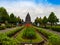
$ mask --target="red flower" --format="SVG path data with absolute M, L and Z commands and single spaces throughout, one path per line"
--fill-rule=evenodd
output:
M 30 27 L 31 24 L 28 23 L 24 25 L 27 27 Z

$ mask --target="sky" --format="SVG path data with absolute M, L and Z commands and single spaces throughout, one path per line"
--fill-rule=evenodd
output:
M 60 19 L 60 0 L 0 0 L 0 7 L 4 7 L 7 11 L 9 14 L 14 13 L 15 16 L 20 16 L 20 18 L 25 20 L 25 18 L 28 12 L 30 13 L 31 19 L 33 22 L 36 17 L 40 17 L 44 18 L 42 17 L 47 16 L 48 17 L 51 12 L 54 12 L 56 16 Z

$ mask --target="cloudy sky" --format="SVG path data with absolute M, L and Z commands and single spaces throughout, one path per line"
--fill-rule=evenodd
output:
M 31 18 L 32 22 L 36 17 L 40 17 L 47 16 L 48 17 L 50 13 L 51 12 L 55 12 L 55 14 L 60 20 L 60 0 L 0 0 L 0 7 L 4 7 L 8 10 L 7 11 L 9 14 L 14 13 L 16 15 L 14 16 L 19 16 L 23 19 L 25 20 L 26 15 L 29 11 Z

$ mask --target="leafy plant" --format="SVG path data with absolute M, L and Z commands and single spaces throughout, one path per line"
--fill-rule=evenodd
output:
M 48 38 L 48 39 L 52 44 L 53 45 L 60 45 L 60 36 L 54 33 L 50 32 L 47 31 L 47 30 L 40 28 L 36 28 L 36 27 L 34 28 L 39 30 L 38 31 Z
M 31 27 L 27 27 L 29 28 L 26 28 L 26 30 L 24 30 L 22 38 L 23 37 L 24 38 L 31 39 L 35 39 L 36 38 L 36 34 L 34 30 L 35 30 L 35 29 Z
M 5 34 L 10 37 L 14 35 L 16 33 L 20 31 L 24 26 L 20 27 L 19 27 L 13 30 L 6 32 Z
M 10 38 L 6 35 L 1 33 L 0 34 L 0 45 L 16 45 L 18 42 L 16 39 Z

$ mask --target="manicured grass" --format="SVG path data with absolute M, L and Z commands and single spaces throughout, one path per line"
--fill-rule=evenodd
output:
M 37 32 L 36 35 L 36 39 L 31 39 L 33 40 L 27 39 L 22 38 L 23 33 L 25 29 L 23 29 L 18 35 L 16 38 L 19 42 L 20 44 L 20 42 L 23 43 L 24 42 L 31 43 L 29 42 L 34 43 L 38 43 L 42 41 L 43 41 L 43 39 Z

